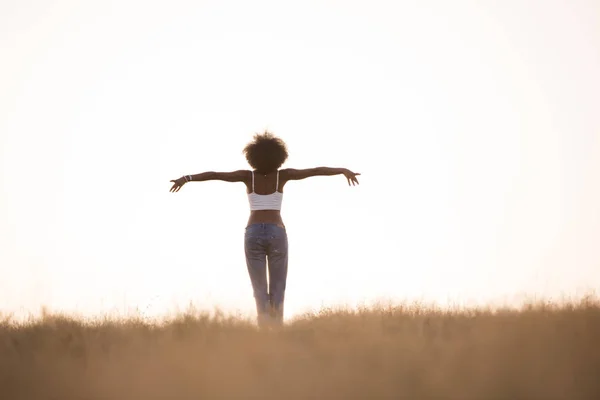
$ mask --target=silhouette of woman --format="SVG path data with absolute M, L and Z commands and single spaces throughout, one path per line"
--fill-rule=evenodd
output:
M 175 180 L 169 192 L 178 192 L 186 182 L 198 182 L 210 180 L 220 180 L 228 182 L 241 182 L 245 184 L 250 206 L 250 214 L 245 231 L 244 244 L 247 267 L 253 289 L 257 312 L 257 319 L 260 327 L 283 325 L 284 298 L 288 268 L 288 247 L 287 232 L 280 213 L 284 187 L 288 181 L 299 180 L 315 176 L 326 176 L 342 174 L 346 177 L 349 185 L 359 184 L 356 176 L 361 175 L 344 168 L 321 167 L 306 169 L 279 169 L 289 156 L 284 141 L 265 130 L 262 134 L 255 134 L 253 140 L 244 147 L 243 152 L 252 170 L 239 170 L 231 172 L 205 172 L 193 175 L 187 175 Z

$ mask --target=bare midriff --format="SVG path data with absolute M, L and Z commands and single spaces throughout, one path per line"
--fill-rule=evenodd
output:
M 248 221 L 247 226 L 258 223 L 266 223 L 275 224 L 281 227 L 285 227 L 279 210 L 255 210 L 250 212 L 249 220 Z

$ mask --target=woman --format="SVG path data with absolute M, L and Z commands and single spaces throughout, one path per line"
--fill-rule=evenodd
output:
M 286 229 L 280 214 L 284 187 L 288 181 L 299 180 L 314 176 L 343 174 L 347 179 L 349 185 L 358 184 L 357 175 L 347 169 L 322 167 L 307 169 L 279 169 L 288 157 L 287 147 L 281 139 L 268 132 L 256 134 L 253 140 L 245 146 L 243 152 L 253 170 L 240 170 L 232 172 L 206 172 L 194 175 L 187 175 L 175 180 L 169 192 L 178 192 L 186 182 L 195 182 L 211 180 L 220 180 L 230 182 L 243 182 L 246 186 L 250 207 L 250 215 L 245 232 L 245 252 L 247 266 L 255 297 L 259 326 L 281 325 L 283 321 L 283 308 L 288 266 L 288 245 Z M 269 280 L 267 284 L 267 259 Z

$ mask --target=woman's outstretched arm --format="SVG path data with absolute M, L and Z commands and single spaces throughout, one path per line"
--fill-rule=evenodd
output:
M 299 180 L 315 176 L 328 176 L 342 174 L 347 178 L 349 185 L 354 185 L 359 183 L 356 177 L 361 173 L 355 173 L 345 168 L 315 167 L 317 168 L 301 169 L 293 169 L 289 168 L 281 171 L 285 173 L 284 179 L 289 180 Z
M 230 182 L 245 182 L 250 176 L 251 172 L 248 170 L 239 170 L 231 172 L 218 172 L 210 171 L 192 175 L 185 175 L 175 180 L 169 181 L 174 183 L 169 192 L 178 192 L 184 184 L 188 182 L 198 182 L 212 180 L 220 180 Z

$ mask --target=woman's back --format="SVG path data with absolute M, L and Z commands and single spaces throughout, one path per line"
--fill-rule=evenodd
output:
M 275 193 L 277 191 L 283 194 L 283 186 L 286 181 L 282 181 L 282 177 L 283 173 L 280 173 L 280 169 L 267 174 L 261 174 L 255 171 L 250 171 L 251 176 L 249 180 L 249 184 L 247 186 L 247 193 L 255 193 L 259 195 L 267 195 Z
M 263 184 L 261 185 L 263 189 L 268 188 L 270 193 L 257 193 L 256 176 L 258 175 L 258 179 L 262 181 L 260 174 L 256 174 L 255 171 L 250 172 L 252 175 L 250 191 L 248 197 L 251 211 L 266 210 L 276 210 L 280 212 L 283 198 L 283 194 L 280 190 L 279 185 L 279 181 L 280 175 L 278 169 L 275 175 L 275 186 L 271 192 L 270 188 L 273 186 L 272 183 L 273 177 L 269 176 L 274 174 L 261 175 L 265 178 Z

